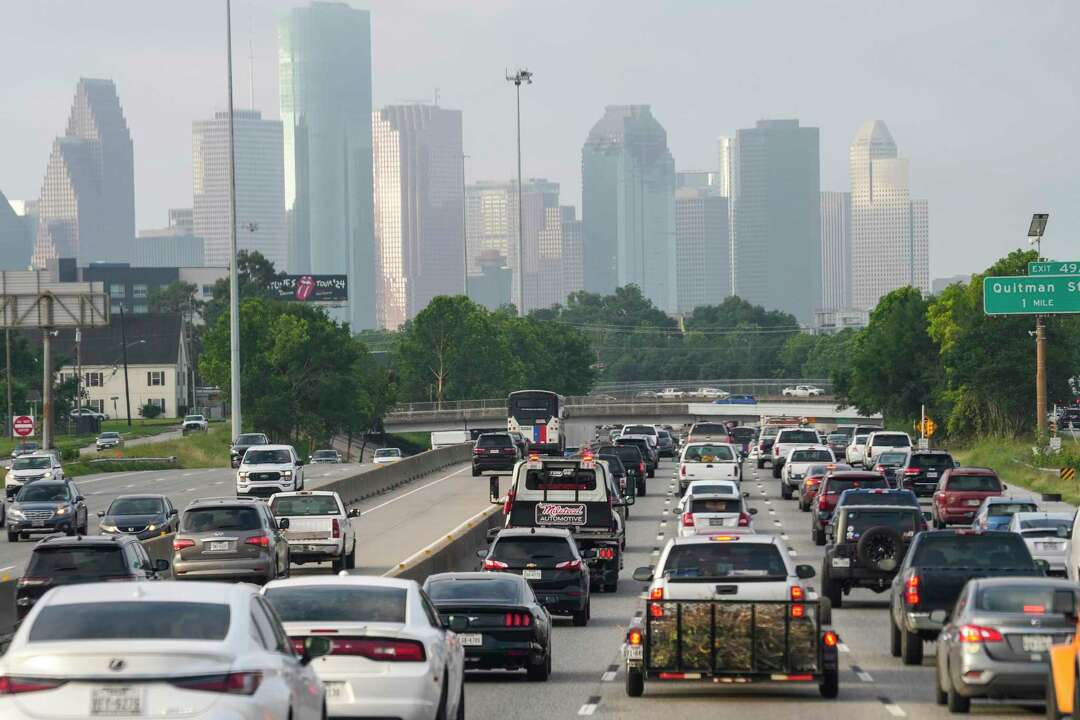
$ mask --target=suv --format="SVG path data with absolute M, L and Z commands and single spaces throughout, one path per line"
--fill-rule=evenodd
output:
M 13 460 L 5 480 L 5 492 L 8 499 L 12 499 L 24 485 L 38 480 L 62 480 L 65 476 L 62 466 L 54 453 L 38 451 L 31 454 L 21 455 Z
M 268 436 L 263 433 L 246 433 L 240 435 L 233 443 L 230 449 L 230 460 L 232 468 L 238 468 L 247 450 L 253 446 L 270 444 Z
M 634 492 L 626 494 L 645 495 L 646 491 L 646 466 L 644 458 L 640 449 L 633 444 L 623 444 L 619 445 L 602 445 L 596 449 L 596 455 L 598 459 L 605 460 L 612 456 L 617 456 L 626 472 L 627 482 L 634 486 Z
M 887 483 L 880 474 L 863 471 L 845 471 L 829 473 L 822 482 L 815 497 L 815 501 L 811 503 L 811 535 L 815 544 L 821 546 L 825 544 L 825 527 L 830 522 L 841 493 L 852 488 L 873 488 L 888 489 Z
M 38 480 L 22 488 L 6 511 L 7 535 L 9 542 L 16 542 L 34 533 L 50 533 L 63 532 L 69 535 L 87 535 L 88 526 L 87 509 L 84 498 L 75 484 L 70 479 L 60 480 Z
M 289 518 L 275 519 L 266 503 L 255 498 L 208 498 L 192 501 L 182 513 L 179 529 L 173 541 L 173 567 L 175 580 L 242 580 L 262 583 L 288 575 L 290 563 L 289 545 L 285 532 L 289 526 Z
M 671 458 L 675 456 L 676 452 L 675 440 L 669 431 L 662 429 L 657 429 L 657 436 L 658 439 L 657 446 L 659 457 L 666 457 Z
M 184 416 L 182 426 L 182 433 L 187 434 L 191 432 L 200 431 L 207 432 L 209 427 L 208 422 L 204 415 L 198 414 Z
M 790 450 L 781 470 L 781 481 L 780 486 L 782 499 L 791 499 L 800 488 L 802 480 L 807 474 L 810 468 L 815 465 L 835 463 L 835 458 L 831 450 L 825 445 L 818 446 L 797 447 Z
M 829 544 L 826 548 L 822 568 L 821 593 L 830 599 L 833 608 L 841 607 L 844 595 L 856 587 L 867 588 L 879 594 L 888 589 L 915 534 L 925 528 L 919 506 L 903 505 L 859 505 L 857 500 L 838 509 L 830 525 Z
M 790 451 L 798 447 L 811 447 L 820 445 L 820 439 L 814 429 L 806 427 L 798 427 L 794 428 L 782 428 L 777 434 L 771 449 L 772 459 L 772 476 L 776 479 L 780 478 L 782 469 Z
M 960 467 L 946 470 L 933 493 L 931 511 L 935 528 L 944 528 L 950 524 L 970 524 L 987 497 L 1001 496 L 1007 487 L 993 470 L 988 468 Z
M 933 494 L 942 474 L 947 470 L 956 466 L 954 459 L 949 453 L 941 451 L 923 451 L 915 450 L 910 453 L 907 466 L 898 471 L 897 478 L 900 487 L 914 491 L 917 496 L 929 496 Z
M 863 459 L 863 466 L 869 468 L 876 462 L 876 458 L 880 453 L 890 450 L 909 450 L 913 446 L 910 437 L 906 432 L 888 431 L 876 431 L 868 434 Z
M 250 448 L 245 454 L 236 474 L 236 492 L 238 496 L 249 495 L 271 495 L 275 493 L 301 490 L 304 486 L 303 463 L 292 446 L 286 445 L 264 445 Z
M 473 449 L 472 470 L 473 477 L 479 476 L 485 471 L 513 471 L 515 465 L 522 457 L 520 450 L 510 434 L 503 432 L 498 433 L 486 433 L 479 436 Z
M 655 448 L 650 442 L 643 437 L 620 437 L 615 440 L 615 445 L 627 445 L 637 447 L 643 457 L 646 467 L 646 473 L 649 478 L 655 477 L 656 470 L 659 462 L 659 458 Z M 644 487 L 641 487 L 638 493 L 640 495 L 645 495 Z
M 716 422 L 697 422 L 692 425 L 687 435 L 686 443 L 699 442 L 730 443 L 730 431 L 725 424 Z
M 16 582 L 15 599 L 17 619 L 22 621 L 40 598 L 53 587 L 62 585 L 124 580 L 138 581 L 159 580 L 169 568 L 169 562 L 163 559 L 152 561 L 140 542 L 132 536 L 92 536 L 73 538 L 55 535 L 43 539 L 35 545 L 23 576 Z

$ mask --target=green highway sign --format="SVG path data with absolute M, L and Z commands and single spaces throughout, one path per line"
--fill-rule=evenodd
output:
M 1080 313 L 1080 275 L 1040 275 L 1036 277 L 1019 276 L 984 277 L 983 285 L 984 313 L 990 315 L 1047 314 Z
M 1027 272 L 1029 276 L 1036 275 L 1061 275 L 1080 274 L 1080 261 L 1038 261 L 1034 262 L 1029 262 Z

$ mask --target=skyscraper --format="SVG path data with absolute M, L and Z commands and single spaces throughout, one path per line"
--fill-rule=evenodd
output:
M 895 142 L 883 121 L 868 121 L 860 127 L 850 147 L 852 255 L 852 305 L 863 310 L 874 309 L 880 297 L 897 288 L 912 285 L 926 293 L 930 292 L 928 234 L 928 207 L 926 201 L 910 201 L 908 159 L 899 159 Z
M 234 110 L 234 126 L 237 245 L 239 250 L 257 251 L 273 263 L 278 272 L 289 271 L 287 247 L 288 235 L 284 204 L 282 125 L 280 121 L 263 119 L 256 110 Z M 202 238 L 205 264 L 212 266 L 229 266 L 230 235 L 228 115 L 227 111 L 215 113 L 213 120 L 194 121 L 192 132 L 193 180 L 193 236 Z
M 733 137 L 721 136 L 718 140 L 718 162 L 720 180 L 718 189 L 721 196 L 730 198 L 732 194 L 733 176 L 733 168 L 735 153 L 735 145 Z
M 55 139 L 47 167 L 40 197 L 33 261 L 35 267 L 44 268 L 49 258 L 74 257 L 80 266 L 97 261 L 129 262 L 135 234 L 133 144 L 112 80 L 81 78 L 78 84 L 65 135 Z
M 315 2 L 304 8 L 294 8 L 279 26 L 279 76 L 281 116 L 284 128 L 285 203 L 290 228 L 289 265 L 292 272 L 345 273 L 349 276 L 349 308 L 343 317 L 356 329 L 376 327 L 376 298 L 373 202 L 371 62 L 370 14 L 341 3 Z
M 851 307 L 851 194 L 846 192 L 824 191 L 821 194 L 821 261 L 822 293 L 820 307 L 830 309 L 843 309 Z
M 618 286 L 635 284 L 661 309 L 673 311 L 677 305 L 674 242 L 674 161 L 667 145 L 666 132 L 653 116 L 648 105 L 606 106 L 604 115 L 591 130 L 582 150 L 582 210 L 584 253 L 584 283 L 586 291 L 609 294 Z
M 722 173 L 704 172 L 700 173 L 678 173 L 677 179 L 678 188 L 675 192 L 675 251 L 678 277 L 677 296 L 677 310 L 681 313 L 688 313 L 698 306 L 720 304 L 730 293 L 730 234 L 728 198 L 721 195 Z
M 205 266 L 205 251 L 203 238 L 194 235 L 193 208 L 171 208 L 168 212 L 168 227 L 139 231 L 134 245 L 132 267 L 177 267 L 192 268 Z
M 25 270 L 29 267 L 33 245 L 33 236 L 31 227 L 27 223 L 25 217 L 17 212 L 9 202 L 2 192 L 0 192 L 0 270 Z
M 735 175 L 734 293 L 749 302 L 793 314 L 802 322 L 810 322 L 821 297 L 821 285 L 819 133 L 817 128 L 800 127 L 798 120 L 760 120 L 754 128 L 737 130 Z

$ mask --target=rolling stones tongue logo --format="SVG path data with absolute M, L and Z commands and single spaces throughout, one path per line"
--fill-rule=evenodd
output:
M 538 503 L 535 507 L 535 521 L 537 525 L 574 526 L 581 526 L 586 524 L 586 508 L 584 504 Z
M 306 275 L 301 277 L 297 285 L 296 294 L 297 299 L 302 300 L 307 300 L 315 288 L 315 283 L 313 277 Z

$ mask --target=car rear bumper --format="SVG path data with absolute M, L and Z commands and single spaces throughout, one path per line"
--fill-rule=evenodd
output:
M 402 673 L 398 667 L 388 671 L 361 675 L 333 671 L 318 660 L 312 664 L 327 690 L 326 702 L 328 715 L 337 717 L 398 718 L 402 720 L 428 720 L 435 716 L 441 693 L 441 685 L 433 681 L 428 663 L 418 663 L 419 667 Z
M 517 463 L 517 458 L 512 456 L 502 457 L 495 456 L 489 457 L 478 456 L 473 458 L 472 464 L 473 470 L 486 471 L 495 470 L 512 471 Z
M 970 508 L 958 509 L 947 508 L 943 510 L 939 509 L 937 515 L 939 520 L 948 524 L 957 523 L 971 524 L 978 510 L 978 506 Z
M 299 540 L 295 541 L 289 540 L 290 562 L 294 564 L 309 562 L 322 562 L 340 557 L 345 551 L 342 545 L 335 543 L 322 544 L 315 542 Z
M 905 611 L 903 614 L 903 627 L 909 632 L 914 633 L 925 640 L 933 640 L 937 638 L 940 633 L 943 623 L 931 620 L 929 610 L 921 611 Z
M 249 581 L 269 580 L 274 578 L 274 569 L 270 558 L 246 559 L 226 559 L 207 561 L 184 561 L 174 557 L 173 567 L 174 580 Z
M 971 698 L 1044 698 L 1048 668 L 1046 662 L 1010 662 L 993 660 L 981 652 L 975 655 L 961 657 L 959 666 L 950 668 L 950 680 L 959 695 Z
M 488 647 L 464 647 L 465 655 L 466 669 L 471 670 L 496 669 L 523 669 L 534 663 L 537 658 L 542 658 L 545 654 L 545 648 L 540 643 L 528 640 L 519 641 L 501 641 L 493 643 Z M 485 640 L 486 646 L 489 641 Z

